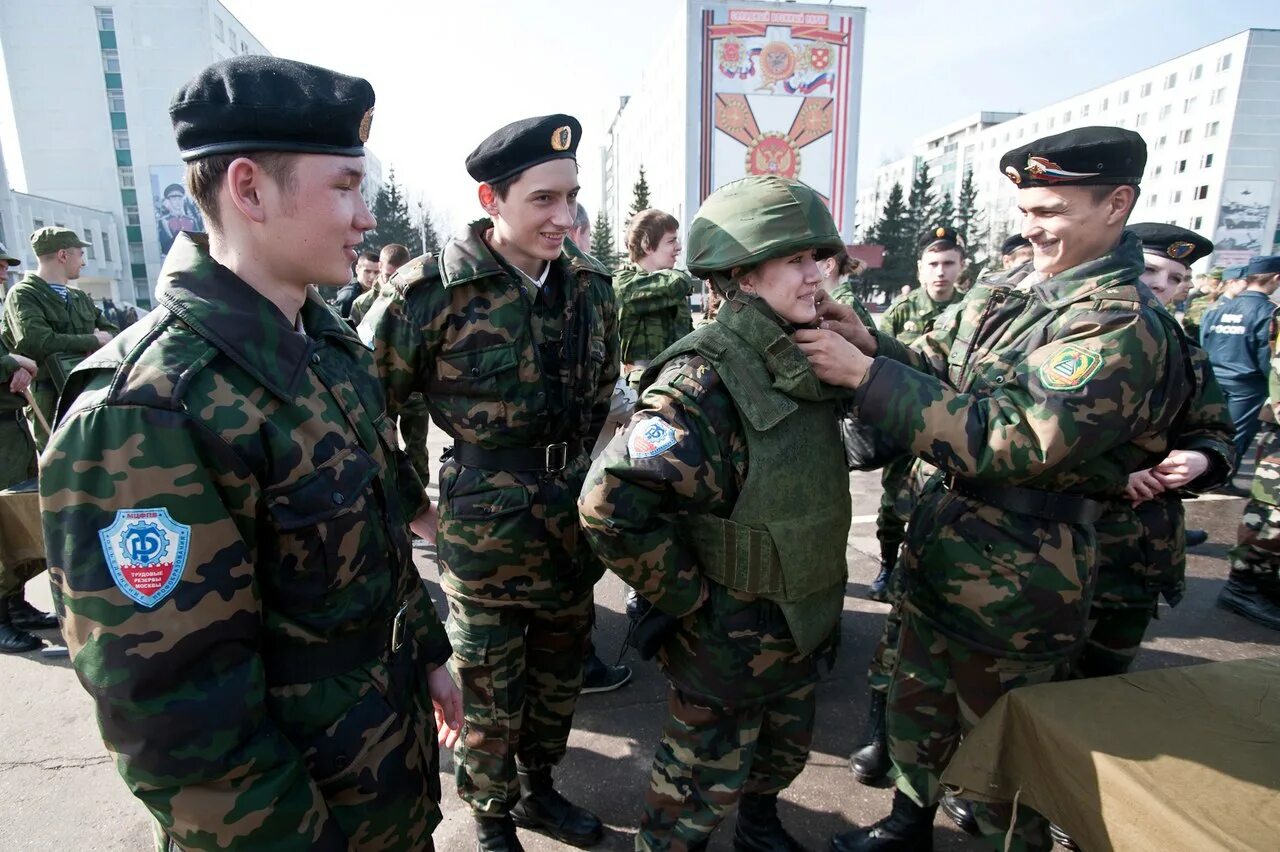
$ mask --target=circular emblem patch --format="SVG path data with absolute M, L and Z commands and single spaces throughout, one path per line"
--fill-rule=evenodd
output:
M 1171 244 L 1167 250 L 1167 254 L 1173 259 L 1180 260 L 1191 254 L 1195 249 L 1194 244 L 1184 241 L 1179 241 Z
M 1005 168 L 1005 175 L 1016 185 L 1020 185 L 1022 181 L 1021 175 L 1017 168 L 1011 165 Z
M 800 164 L 800 155 L 793 142 L 784 134 L 777 132 L 767 132 L 756 138 L 749 147 L 746 156 L 746 172 L 751 175 L 774 175 L 790 179 L 798 175 Z
M 572 143 L 572 129 L 568 126 L 563 126 L 556 129 L 553 133 L 551 139 L 551 147 L 556 151 L 565 151 L 569 149 Z

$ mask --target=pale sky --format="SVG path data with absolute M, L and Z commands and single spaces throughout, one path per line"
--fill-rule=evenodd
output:
M 481 214 L 463 159 L 487 134 L 513 119 L 554 112 L 573 113 L 585 126 L 579 153 L 583 200 L 595 216 L 600 194 L 599 148 L 622 95 L 633 93 L 653 49 L 687 7 L 681 0 L 221 0 L 276 55 L 310 62 L 370 79 L 378 100 L 370 146 L 416 199 L 420 198 L 452 229 Z M 858 172 L 863 182 L 881 162 L 906 154 L 914 137 L 978 111 L 1027 111 L 1086 90 L 1251 27 L 1280 29 L 1280 4 L 1272 0 L 1076 0 L 1070 4 L 999 0 L 867 0 Z

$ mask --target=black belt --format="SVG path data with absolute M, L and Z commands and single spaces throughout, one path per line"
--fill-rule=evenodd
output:
M 321 642 L 308 644 L 280 641 L 267 643 L 259 650 L 267 672 L 267 682 L 273 687 L 314 682 L 346 673 L 362 665 L 384 657 L 389 657 L 406 648 L 405 633 L 409 603 L 405 601 L 399 608 L 389 626 L 385 623 L 369 629 L 331 638 Z
M 518 472 L 527 471 L 554 473 L 562 471 L 582 450 L 583 443 L 577 440 L 570 442 L 560 442 L 544 446 L 505 448 L 484 448 L 477 445 L 456 441 L 452 449 L 452 456 L 460 463 L 467 466 L 489 470 Z
M 1074 524 L 1094 524 L 1105 514 L 1106 503 L 1079 495 L 1052 492 L 1035 489 L 1004 485 L 990 485 L 948 476 L 944 478 L 944 486 L 959 493 L 1000 509 L 1056 522 Z

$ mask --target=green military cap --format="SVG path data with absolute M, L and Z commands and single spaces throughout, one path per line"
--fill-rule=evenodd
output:
M 11 267 L 19 265 L 22 261 L 18 258 L 10 255 L 2 242 L 0 242 L 0 263 L 4 263 Z
M 48 226 L 35 231 L 31 237 L 31 243 L 36 257 L 42 257 L 64 249 L 80 247 L 87 247 L 89 244 L 82 241 L 75 231 L 64 227 Z

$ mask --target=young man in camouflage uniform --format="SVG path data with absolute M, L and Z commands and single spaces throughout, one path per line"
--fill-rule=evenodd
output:
M 690 270 L 712 282 L 727 297 L 714 321 L 685 338 L 646 371 L 638 410 L 593 466 L 579 503 L 584 527 L 605 563 L 654 606 L 636 631 L 651 639 L 671 686 L 668 719 L 656 752 L 636 850 L 704 850 L 715 827 L 740 799 L 735 848 L 741 852 L 782 852 L 801 849 L 777 819 L 777 798 L 804 767 L 813 733 L 816 681 L 834 657 L 847 575 L 845 556 L 851 504 L 838 421 L 847 393 L 821 384 L 789 337 L 795 326 L 815 322 L 820 259 L 844 247 L 823 200 L 807 185 L 775 177 L 751 177 L 728 184 L 707 198 L 690 227 Z M 749 215 L 769 208 L 768 218 Z
M 460 698 L 445 665 L 451 652 L 443 626 L 412 563 L 408 525 L 425 503 L 424 491 L 396 446 L 372 355 L 310 285 L 347 281 L 362 233 L 376 224 L 358 190 L 375 95 L 367 81 L 273 57 L 243 56 L 210 65 L 177 92 L 170 110 L 190 186 L 210 234 L 179 234 L 166 259 L 158 308 L 73 372 L 63 397 L 60 422 L 41 461 L 41 503 L 55 598 L 75 670 L 97 705 L 100 728 L 122 776 L 156 819 L 159 847 L 166 850 L 431 850 L 431 832 L 440 819 L 436 714 L 446 745 L 460 727 Z
M 107 320 L 88 294 L 68 286 L 70 281 L 78 279 L 85 264 L 83 248 L 87 245 L 69 228 L 45 227 L 32 234 L 31 243 L 39 263 L 36 274 L 29 272 L 8 293 L 0 323 L 0 335 L 9 351 L 29 357 L 41 367 L 41 374 L 31 388 L 33 398 L 46 423 L 52 424 L 58 396 L 62 389 L 58 384 L 78 361 L 111 340 L 118 328 Z M 42 452 L 48 439 L 47 430 L 34 410 L 29 410 L 27 420 L 37 448 Z
M 397 274 L 395 291 L 375 323 L 373 344 L 393 415 L 413 392 L 423 392 L 435 423 L 454 439 L 451 458 L 441 467 L 438 548 L 443 586 L 449 598 L 453 665 L 464 696 L 466 732 L 455 755 L 458 792 L 473 810 L 481 850 L 518 850 L 515 825 L 541 831 L 573 845 L 590 846 L 602 839 L 603 827 L 595 815 L 566 801 L 552 786 L 551 770 L 565 756 L 592 618 L 592 587 L 603 571 L 579 530 L 576 503 L 590 461 L 589 452 L 606 418 L 618 373 L 617 318 L 609 275 L 598 263 L 565 239 L 573 223 L 578 187 L 576 153 L 581 125 L 567 114 L 520 120 L 490 135 L 466 160 L 487 217 L 446 243 L 438 257 L 415 259 Z
M 965 733 L 1010 689 L 1066 677 L 1069 661 L 1084 642 L 1091 580 L 1097 561 L 1093 524 L 1102 516 L 1105 501 L 1121 497 L 1130 471 L 1156 464 L 1169 452 L 1168 433 L 1190 395 L 1180 329 L 1140 282 L 1144 257 L 1136 236 L 1123 232 L 1146 161 L 1145 144 L 1136 132 L 1091 126 L 1039 140 L 1005 154 L 1001 170 L 1018 186 L 1024 233 L 1034 246 L 1034 265 L 979 282 L 959 308 L 944 314 L 933 330 L 907 349 L 882 332 L 870 336 L 845 313 L 833 326 L 855 342 L 824 328 L 796 334 L 823 379 L 856 388 L 855 411 L 940 469 L 914 510 L 902 567 L 907 584 L 898 654 L 888 701 L 888 732 L 897 790 L 891 815 L 872 826 L 833 838 L 834 852 L 901 852 L 929 847 L 942 772 Z M 1047 821 L 1028 809 L 1005 804 L 974 807 L 982 832 L 993 840 L 1010 831 L 1012 849 L 1049 849 Z

